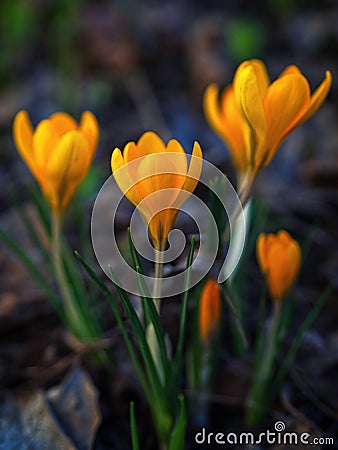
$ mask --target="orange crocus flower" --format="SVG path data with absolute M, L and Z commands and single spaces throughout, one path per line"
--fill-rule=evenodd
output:
M 15 116 L 13 127 L 14 140 L 19 153 L 38 182 L 47 200 L 54 211 L 60 213 L 67 207 L 77 188 L 88 172 L 96 150 L 99 132 L 98 126 L 95 116 L 89 111 L 83 112 L 79 126 L 69 114 L 58 112 L 52 115 L 47 120 L 42 120 L 34 131 L 27 112 L 23 110 Z
M 287 231 L 281 230 L 276 234 L 267 234 L 261 233 L 258 238 L 256 247 L 258 263 L 262 272 L 266 278 L 267 285 L 272 299 L 278 302 L 282 301 L 293 285 L 299 272 L 301 263 L 301 249 L 299 243 L 291 237 Z
M 178 140 L 170 140 L 167 145 L 153 132 L 145 132 L 136 143 L 131 141 L 125 146 L 122 154 L 119 148 L 115 148 L 112 154 L 111 163 L 112 171 L 116 181 L 121 190 L 126 196 L 139 210 L 153 240 L 156 249 L 163 250 L 169 233 L 174 225 L 180 208 L 196 187 L 202 168 L 202 152 L 198 142 L 194 143 L 190 165 L 188 166 L 186 155 Z
M 218 328 L 221 316 L 221 301 L 220 288 L 218 284 L 215 279 L 211 278 L 205 283 L 202 291 L 200 299 L 199 310 L 199 334 L 201 338 L 202 342 L 206 342 L 208 338 L 216 332 Z
M 293 65 L 287 67 L 277 79 L 271 83 L 265 66 L 262 61 L 254 59 L 242 63 L 237 69 L 232 84 L 225 88 L 219 97 L 219 88 L 216 84 L 212 84 L 207 87 L 204 97 L 204 109 L 206 118 L 212 128 L 229 146 L 232 158 L 240 177 L 250 174 L 253 179 L 270 162 L 284 138 L 295 128 L 300 125 L 316 112 L 322 104 L 328 94 L 332 81 L 331 73 L 327 70 L 325 78 L 315 91 L 311 94 L 309 83 L 298 68 Z

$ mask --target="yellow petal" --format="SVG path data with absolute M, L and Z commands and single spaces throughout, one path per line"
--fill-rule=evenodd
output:
M 258 238 L 256 247 L 257 253 L 257 257 L 262 273 L 265 275 L 270 294 L 274 300 L 281 301 L 292 287 L 299 272 L 301 261 L 301 250 L 298 242 L 293 239 L 287 231 L 281 230 L 276 234 L 270 234 L 266 235 L 262 233 Z
M 174 153 L 181 154 L 185 155 L 185 152 L 183 148 L 179 142 L 175 139 L 170 139 L 172 140 L 169 140 L 165 150 L 167 154 L 168 153 Z M 186 173 L 186 169 L 184 172 Z
M 138 190 L 136 183 L 135 176 L 133 178 L 132 173 L 136 173 L 137 169 L 137 161 L 127 164 L 126 165 L 120 150 L 117 148 L 115 148 L 112 154 L 111 161 L 111 166 L 114 177 L 120 189 L 132 203 L 136 206 L 142 201 L 142 197 Z M 130 143 L 124 148 L 126 149 L 131 143 Z
M 76 121 L 69 115 L 65 113 L 61 112 L 57 112 L 50 116 L 48 120 L 49 120 L 54 128 L 55 133 L 61 137 L 64 134 L 69 131 L 76 130 L 78 127 Z
M 245 171 L 247 165 L 245 136 L 247 133 L 247 126 L 236 104 L 232 86 L 229 86 L 223 90 L 220 102 L 219 97 L 219 87 L 215 84 L 210 84 L 206 90 L 204 96 L 204 113 L 209 124 L 220 137 L 224 139 L 229 148 L 234 163 L 240 171 Z
M 66 207 L 73 196 L 77 187 L 87 174 L 90 164 L 89 150 L 87 140 L 81 131 L 70 131 L 63 136 L 49 158 L 46 167 L 46 180 L 48 180 L 48 185 L 47 190 L 52 199 L 52 207 L 63 210 Z
M 288 264 L 287 253 L 285 247 L 278 242 L 277 241 L 273 247 L 270 250 L 269 256 L 273 262 L 269 267 L 268 271 L 267 276 L 268 285 L 271 297 L 275 300 L 281 301 L 287 291 L 287 283 L 286 285 L 288 274 Z
M 153 240 L 155 248 L 159 250 L 163 250 L 167 239 L 170 232 L 173 228 L 175 224 L 178 214 L 179 210 L 172 208 L 168 208 L 160 211 L 151 218 L 147 218 L 145 221 L 146 226 L 148 226 L 148 230 Z
M 142 197 L 132 190 L 131 189 L 135 183 L 131 177 L 127 165 L 126 166 L 120 149 L 116 148 L 115 149 L 112 154 L 111 159 L 111 165 L 112 171 L 114 175 L 115 180 L 120 189 L 133 204 L 136 205 L 142 200 Z
M 52 122 L 47 119 L 40 122 L 37 127 L 34 133 L 33 138 L 33 145 L 35 158 L 35 162 L 40 171 L 44 172 L 48 159 L 53 153 L 60 140 L 60 136 Z
M 131 202 L 137 206 L 153 240 L 155 247 L 162 250 L 169 233 L 175 222 L 179 211 L 176 200 L 180 195 L 187 178 L 187 157 L 180 143 L 175 140 L 170 140 L 167 145 L 153 132 L 145 132 L 137 143 L 131 142 L 126 145 L 122 155 L 119 149 L 115 149 L 112 155 L 111 164 L 113 173 L 119 187 Z M 202 156 L 198 143 L 194 148 L 193 154 L 196 160 Z M 200 173 L 199 164 L 195 162 L 191 169 L 197 177 Z
M 305 121 L 317 111 L 320 107 L 324 101 L 327 96 L 332 84 L 332 76 L 330 72 L 326 70 L 326 76 L 324 80 L 318 87 L 314 92 L 311 97 L 310 104 L 309 108 L 304 115 L 297 124 L 297 126 L 301 124 Z
M 38 180 L 41 179 L 41 175 L 35 163 L 34 151 L 32 143 L 33 139 L 33 129 L 27 112 L 23 110 L 16 114 L 13 125 L 13 135 L 16 146 L 21 156 L 33 174 Z
M 135 142 L 131 141 L 132 142 L 127 143 L 124 148 L 123 151 L 123 158 L 126 164 L 130 163 L 130 162 L 135 160 L 140 157 L 141 157 L 139 150 L 136 145 Z
M 290 244 L 290 242 L 292 242 L 294 241 L 290 234 L 286 231 L 285 230 L 281 230 L 277 233 L 276 238 L 277 239 L 286 246 Z
M 137 142 L 137 147 L 140 156 L 150 155 L 154 153 L 162 153 L 166 151 L 164 143 L 158 135 L 152 131 L 148 131 L 143 134 Z
M 265 65 L 261 60 L 255 59 L 242 62 L 238 67 L 235 73 L 233 81 L 233 85 L 237 84 L 238 78 L 247 67 L 252 67 L 254 70 L 256 75 L 260 96 L 263 97 L 270 83 L 270 79 Z
M 204 111 L 206 118 L 210 126 L 221 136 L 227 140 L 224 129 L 227 126 L 224 122 L 220 108 L 219 95 L 219 87 L 214 83 L 209 85 L 205 91 L 203 99 L 203 103 Z
M 190 161 L 189 169 L 182 190 L 182 200 L 180 197 L 180 202 L 184 203 L 187 193 L 192 193 L 195 189 L 198 183 L 201 174 L 203 162 L 202 157 L 202 151 L 199 143 L 195 141 L 192 153 L 192 157 Z
M 84 111 L 81 117 L 79 128 L 87 138 L 89 145 L 91 159 L 93 159 L 97 147 L 99 136 L 99 127 L 95 116 L 89 111 Z
M 151 131 L 148 131 L 143 134 L 139 139 L 137 143 L 137 145 L 140 150 L 141 156 L 142 156 L 155 153 L 160 153 L 165 152 L 166 148 L 164 143 L 160 137 L 155 133 Z
M 267 271 L 267 266 L 266 245 L 266 235 L 263 233 L 261 233 L 258 238 L 257 240 L 256 247 L 257 259 L 261 270 L 264 275 Z
M 185 153 L 181 154 L 175 153 L 164 153 L 160 154 L 156 153 L 141 158 L 137 171 L 136 179 L 139 180 L 138 187 L 143 199 L 156 192 L 157 194 L 145 202 L 147 206 L 152 213 L 159 211 L 162 208 L 171 207 L 178 196 L 182 188 L 186 178 L 186 174 L 181 172 L 184 165 L 186 166 L 186 157 Z M 184 164 L 181 160 L 185 160 Z
M 253 59 L 249 61 L 250 65 L 254 68 L 257 79 L 258 89 L 259 87 L 260 96 L 263 98 L 270 84 L 270 79 L 265 65 L 261 60 L 255 59 Z
M 301 262 L 301 249 L 297 241 L 293 240 L 292 241 L 289 245 L 288 250 L 288 254 L 287 258 L 289 263 L 288 277 L 287 284 L 287 292 L 292 287 L 295 282 L 300 270 Z
M 242 70 L 238 76 L 234 86 L 236 102 L 239 106 L 242 113 L 250 128 L 250 142 L 247 144 L 250 149 L 249 159 L 250 157 L 250 164 L 252 168 L 257 167 L 260 163 L 262 157 L 262 153 L 265 148 L 268 130 L 267 125 L 267 121 L 259 86 L 256 71 L 254 67 L 250 65 Z
M 234 164 L 240 172 L 245 172 L 248 167 L 248 151 L 246 143 L 250 130 L 236 103 L 234 91 L 231 85 L 223 91 L 221 100 L 224 125 L 223 124 L 224 130 L 223 135 L 229 147 Z
M 121 167 L 125 164 L 121 152 L 119 148 L 115 148 L 113 152 L 112 151 L 111 161 L 111 165 L 112 173 L 114 173 Z
M 302 74 L 298 67 L 294 65 L 290 65 L 280 74 L 279 78 L 286 75 L 295 74 L 302 75 Z
M 271 249 L 270 254 L 271 252 L 270 258 L 274 263 L 269 267 L 268 278 L 269 288 L 271 296 L 276 300 L 281 301 L 289 291 L 294 283 L 299 272 L 301 260 L 301 252 L 299 244 L 289 236 L 288 242 L 284 242 L 279 238 Z
M 213 332 L 217 331 L 217 327 L 219 323 L 221 316 L 221 297 L 219 285 L 217 284 L 216 280 L 210 278 L 205 284 L 202 291 L 200 299 L 199 310 L 199 333 L 203 342 L 209 337 L 210 337 Z
M 308 108 L 310 103 L 310 89 L 307 80 L 302 75 L 294 74 L 289 74 L 278 79 L 269 87 L 264 101 L 269 127 L 269 146 L 270 150 L 264 164 L 266 165 L 271 159 L 283 139 L 296 125 L 298 120 Z
M 162 153 L 166 150 L 164 142 L 161 139 L 155 132 L 148 131 L 141 136 L 136 144 L 132 142 L 127 146 L 125 148 L 123 154 L 125 162 L 127 163 L 136 159 L 140 157 L 155 153 Z

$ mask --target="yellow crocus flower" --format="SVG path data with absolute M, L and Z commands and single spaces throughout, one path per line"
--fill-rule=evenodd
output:
M 69 114 L 58 112 L 52 115 L 47 120 L 42 120 L 34 131 L 27 112 L 23 110 L 15 116 L 13 127 L 14 140 L 19 153 L 38 182 L 52 209 L 58 214 L 63 212 L 74 195 L 77 188 L 88 172 L 96 150 L 99 132 L 98 126 L 95 116 L 89 111 L 83 112 L 79 125 Z
M 174 225 L 180 208 L 196 187 L 202 169 L 202 152 L 199 144 L 195 141 L 189 168 L 186 155 L 179 141 L 172 139 L 166 145 L 155 132 L 145 132 L 136 143 L 132 142 L 127 143 L 122 154 L 119 148 L 115 148 L 112 154 L 111 163 L 112 171 L 116 181 L 121 190 L 132 203 L 138 208 L 152 238 L 156 249 L 163 250 L 169 233 Z
M 294 128 L 300 125 L 316 112 L 326 98 L 332 83 L 331 73 L 327 70 L 325 79 L 312 94 L 307 80 L 296 66 L 292 65 L 286 68 L 276 80 L 271 83 L 265 66 L 262 61 L 254 59 L 242 63 L 237 69 L 232 84 L 225 88 L 219 97 L 219 87 L 215 84 L 208 85 L 204 95 L 204 109 L 207 121 L 214 130 L 227 143 L 240 178 L 244 175 L 255 177 L 263 168 L 269 164 L 282 141 Z
M 219 324 L 221 316 L 221 299 L 220 288 L 218 284 L 214 278 L 209 278 L 205 284 L 202 291 L 200 299 L 199 310 L 199 334 L 202 342 L 205 342 L 217 331 Z
M 262 272 L 266 278 L 267 285 L 272 299 L 278 302 L 282 301 L 293 285 L 299 272 L 301 263 L 301 249 L 299 243 L 291 237 L 287 231 L 281 230 L 276 234 L 267 234 L 261 233 L 258 238 L 256 247 L 258 263 Z

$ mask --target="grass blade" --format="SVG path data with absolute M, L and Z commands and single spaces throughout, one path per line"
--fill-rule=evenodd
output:
M 297 353 L 302 341 L 304 334 L 310 327 L 316 318 L 323 307 L 326 301 L 332 290 L 332 286 L 328 286 L 306 317 L 299 329 L 283 361 L 283 363 L 277 374 L 275 385 L 275 389 L 277 390 L 290 370 Z
M 39 269 L 31 260 L 25 251 L 21 248 L 19 244 L 6 233 L 0 229 L 0 238 L 4 243 L 18 258 L 28 271 L 34 277 L 41 287 L 49 300 L 61 318 L 64 319 L 63 315 L 60 301 L 49 283 Z
M 44 198 L 38 190 L 36 185 L 29 184 L 27 187 L 39 218 L 41 223 L 44 228 L 45 232 L 47 233 L 48 237 L 51 237 L 51 220 L 50 213 Z
M 140 289 L 142 301 L 143 311 L 145 322 L 146 330 L 151 322 L 153 324 L 156 337 L 159 347 L 164 372 L 167 380 L 171 372 L 170 363 L 168 357 L 167 350 L 164 338 L 164 331 L 161 324 L 159 315 L 157 311 L 153 301 L 142 277 L 143 274 L 141 269 L 139 260 L 138 255 L 133 243 L 130 231 L 130 228 L 128 228 L 128 237 L 130 249 L 135 269 L 138 275 L 138 284 Z
M 105 295 L 109 302 L 120 329 L 133 363 L 143 389 L 148 400 L 152 398 L 150 389 L 144 375 L 143 370 L 137 356 L 132 343 L 129 337 L 128 333 L 124 324 L 121 316 L 112 294 L 102 280 L 99 279 L 95 272 L 82 257 L 76 250 L 75 254 L 81 264 L 89 276 L 97 285 Z
M 135 271 L 137 267 L 142 271 L 141 266 L 136 249 L 132 240 L 131 231 L 130 227 L 128 227 L 128 241 L 134 267 Z M 152 297 L 149 295 L 142 296 L 144 295 L 141 296 L 142 305 L 142 309 L 143 317 L 145 328 L 147 328 L 150 322 L 150 318 L 149 317 L 147 304 L 144 297 Z M 140 286 L 139 280 L 138 278 L 138 282 L 139 286 L 141 292 L 144 286 Z
M 170 442 L 169 443 L 168 450 L 185 450 L 185 434 L 187 425 L 187 421 L 185 404 L 183 395 L 178 395 L 179 405 L 179 413 L 177 421 L 173 430 L 171 434 Z
M 130 424 L 131 430 L 132 446 L 132 450 L 139 450 L 139 443 L 138 439 L 136 422 L 135 415 L 134 406 L 134 402 L 130 402 Z
M 190 280 L 191 272 L 191 266 L 193 258 L 195 238 L 192 236 L 187 260 L 186 269 L 186 273 L 184 285 L 184 291 L 182 297 L 182 304 L 180 318 L 178 339 L 175 360 L 177 373 L 178 375 L 180 371 L 182 366 L 182 360 L 183 350 L 185 335 L 186 323 L 188 303 L 188 296 L 189 290 L 188 288 Z
M 39 234 L 35 226 L 32 221 L 29 217 L 25 208 L 20 202 L 17 197 L 13 192 L 13 202 L 20 217 L 25 227 L 32 242 L 39 251 L 43 258 L 44 264 L 52 270 L 52 260 L 50 255 L 50 251 L 48 251 L 46 247 L 43 243 Z M 48 235 L 46 235 L 46 238 L 49 239 Z
M 145 333 L 139 318 L 134 309 L 133 305 L 132 305 L 126 292 L 117 283 L 114 275 L 112 271 L 111 266 L 109 268 L 114 284 L 126 313 L 136 337 L 143 359 L 147 372 L 150 383 L 154 392 L 152 398 L 154 401 L 154 398 L 163 400 L 163 392 L 162 392 L 160 379 L 155 366 L 149 347 L 147 343 Z

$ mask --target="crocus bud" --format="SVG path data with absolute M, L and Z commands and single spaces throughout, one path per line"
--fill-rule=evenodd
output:
M 257 253 L 257 257 L 260 268 L 266 279 L 267 285 L 272 299 L 278 302 L 282 301 L 293 285 L 299 272 L 301 263 L 301 248 L 297 241 L 292 238 L 288 232 L 281 230 L 276 234 L 267 234 L 261 233 L 258 238 L 256 247 Z
M 199 144 L 195 142 L 193 147 L 191 159 L 189 164 L 185 153 L 180 143 L 173 138 L 166 145 L 156 133 L 148 131 L 141 136 L 137 143 L 131 141 L 125 145 L 123 152 L 116 147 L 112 153 L 111 162 L 112 172 L 119 187 L 126 196 L 138 209 L 149 231 L 156 249 L 163 250 L 169 233 L 175 224 L 179 211 L 183 204 L 192 193 L 197 185 L 202 170 L 202 151 Z
M 207 342 L 208 338 L 212 336 L 217 332 L 221 316 L 221 300 L 220 289 L 218 284 L 215 279 L 211 278 L 205 283 L 202 291 L 200 299 L 199 310 L 199 334 L 203 342 Z
M 68 114 L 60 112 L 54 114 L 47 119 L 40 122 L 34 131 L 26 111 L 20 111 L 14 119 L 13 130 L 14 140 L 19 153 L 38 182 L 44 194 L 52 209 L 58 213 L 63 212 L 74 195 L 77 188 L 88 172 L 96 150 L 99 132 L 98 125 L 95 117 L 89 110 L 83 113 L 79 124 Z

